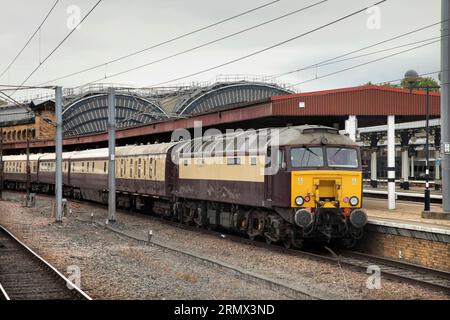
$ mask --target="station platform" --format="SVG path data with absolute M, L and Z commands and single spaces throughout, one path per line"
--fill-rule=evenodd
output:
M 387 205 L 387 201 L 383 199 L 373 199 L 365 197 L 363 206 L 367 213 L 369 218 L 362 241 L 358 245 L 359 249 L 371 254 L 378 255 L 394 259 L 403 260 L 412 263 L 443 270 L 450 272 L 450 220 L 424 219 L 422 217 L 423 204 L 403 201 L 396 201 L 396 210 L 388 210 Z M 431 210 L 440 210 L 440 205 L 432 204 Z
M 412 187 L 411 186 L 409 190 L 405 190 L 396 185 L 396 194 L 397 198 L 402 199 L 400 198 L 410 199 L 418 201 L 423 201 L 424 197 L 424 187 Z M 370 196 L 383 198 L 387 198 L 388 193 L 387 186 L 379 186 L 377 189 L 367 185 L 363 185 L 363 192 L 366 196 Z M 441 191 L 434 190 L 434 187 L 430 185 L 430 194 L 431 201 L 437 203 L 442 202 L 442 195 Z
M 369 198 L 365 197 L 364 199 L 363 206 L 369 216 L 369 221 L 383 221 L 395 223 L 404 223 L 410 225 L 415 225 L 419 228 L 429 228 L 448 229 L 450 232 L 450 220 L 432 219 L 426 219 L 422 218 L 421 213 L 423 209 L 423 204 L 419 203 L 403 201 L 396 201 L 396 210 L 388 210 L 386 200 L 382 199 Z M 431 210 L 433 211 L 441 209 L 441 204 L 431 204 Z

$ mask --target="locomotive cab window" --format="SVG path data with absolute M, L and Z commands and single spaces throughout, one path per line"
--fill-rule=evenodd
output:
M 303 147 L 301 148 L 292 148 L 290 154 L 291 152 L 291 163 L 292 167 L 305 168 L 324 167 L 324 162 L 323 151 L 322 147 Z
M 359 164 L 357 151 L 356 149 L 339 147 L 327 147 L 327 162 L 329 167 L 353 168 L 358 168 Z

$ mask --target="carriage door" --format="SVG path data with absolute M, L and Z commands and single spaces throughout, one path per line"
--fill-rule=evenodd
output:
M 270 168 L 273 164 L 272 151 L 270 146 L 267 150 L 265 166 L 264 179 L 264 197 L 265 201 L 268 205 L 272 203 L 273 181 L 273 176 L 266 173 L 270 172 Z

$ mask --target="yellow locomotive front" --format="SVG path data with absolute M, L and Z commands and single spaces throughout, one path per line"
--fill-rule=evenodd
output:
M 288 149 L 291 171 L 291 206 L 294 211 L 294 220 L 296 225 L 302 228 L 304 236 L 317 239 L 324 238 L 328 240 L 335 238 L 344 239 L 350 247 L 356 240 L 361 238 L 363 228 L 367 221 L 367 215 L 362 209 L 362 173 L 359 147 L 355 145 L 336 145 L 327 143 L 327 139 L 322 139 L 320 144 L 293 146 Z

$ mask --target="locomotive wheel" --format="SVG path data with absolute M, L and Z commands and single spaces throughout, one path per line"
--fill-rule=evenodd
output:
M 270 245 L 271 243 L 272 245 L 272 240 L 267 237 L 265 237 L 266 243 Z

